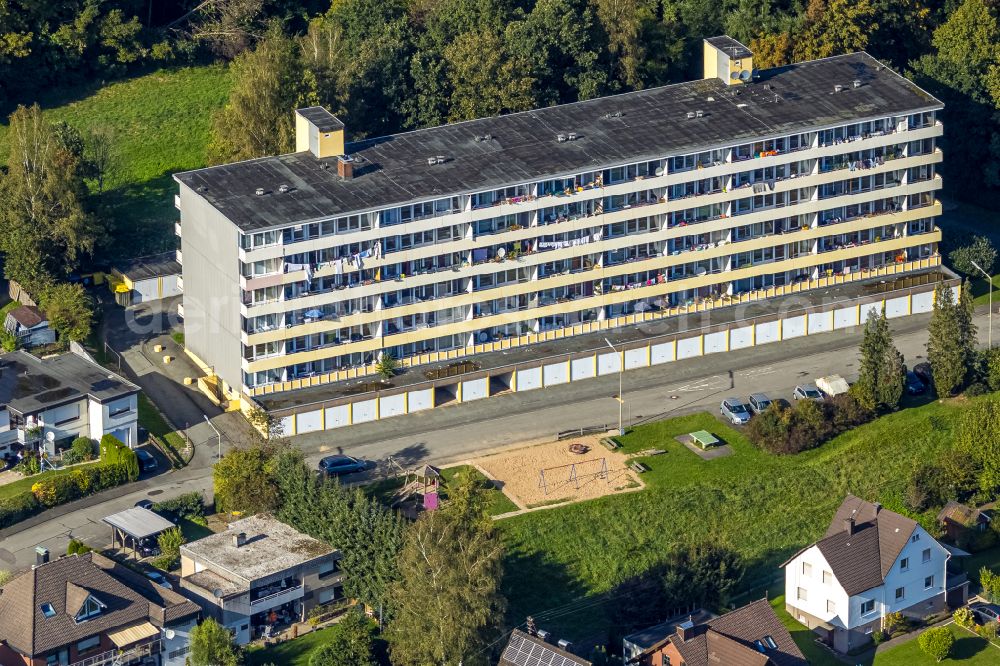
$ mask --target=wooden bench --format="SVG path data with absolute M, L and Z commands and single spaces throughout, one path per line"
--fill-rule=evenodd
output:
M 641 474 L 646 472 L 650 470 L 650 468 L 641 462 L 633 461 L 628 464 L 628 467 L 636 473 Z
M 614 451 L 621 447 L 621 444 L 615 440 L 611 438 L 605 437 L 600 440 L 601 444 L 610 450 Z

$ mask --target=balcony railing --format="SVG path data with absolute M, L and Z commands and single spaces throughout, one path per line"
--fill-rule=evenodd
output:
M 301 590 L 303 585 L 300 581 L 298 584 L 284 588 L 265 596 L 250 601 L 250 606 L 253 607 L 265 605 L 284 595 L 297 590 Z
M 104 666 L 110 664 L 117 666 L 124 666 L 159 654 L 162 650 L 162 644 L 160 638 L 151 642 L 141 645 L 131 647 L 125 650 L 110 650 L 75 662 L 69 666 Z

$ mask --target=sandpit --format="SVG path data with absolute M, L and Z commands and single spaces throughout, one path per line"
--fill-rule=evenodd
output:
M 643 487 L 633 471 L 627 468 L 627 458 L 624 454 L 610 451 L 599 443 L 601 437 L 579 437 L 570 440 L 544 443 L 506 451 L 476 459 L 474 463 L 500 484 L 504 493 L 521 506 L 529 508 L 562 502 L 589 499 Z M 575 444 L 590 448 L 586 453 L 572 453 L 570 447 Z M 545 485 L 540 484 L 541 469 L 545 469 Z M 575 480 L 571 477 L 575 466 Z

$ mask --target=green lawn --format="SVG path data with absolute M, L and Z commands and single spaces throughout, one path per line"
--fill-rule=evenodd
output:
M 19 494 L 26 491 L 30 491 L 33 484 L 43 480 L 65 475 L 71 473 L 72 470 L 65 469 L 59 470 L 52 470 L 40 473 L 29 477 L 25 477 L 11 483 L 0 485 L 0 499 L 5 499 Z
M 826 649 L 816 642 L 817 635 L 793 618 L 785 609 L 785 596 L 781 594 L 770 599 L 771 605 L 779 619 L 789 631 L 794 641 L 812 666 L 842 666 L 843 664 Z
M 181 453 L 186 445 L 184 438 L 177 432 L 172 430 L 161 414 L 143 392 L 138 394 L 138 421 L 141 426 L 147 429 L 149 433 L 165 444 L 170 450 L 169 455 L 175 467 L 184 466 L 185 462 Z
M 746 586 L 751 587 L 778 575 L 778 565 L 798 549 L 819 537 L 847 491 L 901 512 L 906 480 L 915 463 L 950 445 L 952 428 L 960 404 L 934 402 L 892 414 L 841 436 L 818 449 L 789 457 L 776 457 L 758 451 L 737 431 L 705 413 L 643 425 L 621 438 L 626 453 L 657 447 L 667 453 L 642 460 L 651 470 L 642 476 L 648 487 L 642 492 L 593 500 L 561 508 L 513 517 L 498 523 L 507 547 L 506 588 L 511 623 L 522 622 L 525 616 L 572 604 L 580 611 L 566 613 L 546 623 L 546 629 L 575 640 L 606 632 L 609 623 L 604 609 L 611 603 L 624 603 L 614 595 L 617 586 L 643 574 L 662 562 L 669 551 L 689 543 L 711 541 L 738 551 L 747 563 Z M 734 447 L 735 455 L 706 462 L 673 440 L 674 435 L 705 429 Z M 930 526 L 934 517 L 929 514 L 917 517 Z M 606 603 L 586 603 L 604 598 Z
M 973 301 L 976 306 L 988 304 L 990 299 L 990 295 L 987 281 L 983 276 L 977 279 L 973 279 L 972 284 Z M 994 307 L 1000 306 L 1000 275 L 993 275 L 992 282 L 994 291 L 992 296 Z
M 966 664 L 970 666 L 994 666 L 1000 662 L 1000 646 L 992 645 L 986 640 L 953 624 L 949 626 L 956 639 L 950 656 L 941 663 L 945 664 L 954 663 Z M 877 654 L 874 661 L 874 666 L 933 666 L 937 662 L 921 650 L 916 639 L 915 639 Z
M 293 640 L 284 642 L 267 648 L 251 648 L 246 652 L 245 659 L 246 666 L 263 666 L 267 664 L 274 664 L 274 666 L 308 666 L 309 657 L 312 650 L 330 640 L 334 627 L 326 627 Z
M 174 247 L 173 224 L 179 214 L 172 205 L 176 188 L 171 173 L 205 166 L 211 114 L 227 100 L 230 83 L 227 68 L 217 65 L 160 70 L 128 80 L 112 83 L 95 91 L 63 90 L 61 98 L 39 100 L 49 119 L 64 121 L 83 131 L 96 127 L 111 130 L 119 143 L 120 167 L 107 185 L 106 203 L 113 221 L 116 249 L 123 255 L 136 256 Z M 0 161 L 6 162 L 8 151 L 6 118 L 0 128 Z

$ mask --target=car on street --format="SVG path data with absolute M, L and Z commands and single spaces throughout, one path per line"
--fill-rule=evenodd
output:
M 773 402 L 765 393 L 754 393 L 749 396 L 748 403 L 750 410 L 755 414 L 759 414 L 766 410 Z
M 161 587 L 170 590 L 174 589 L 172 585 L 163 574 L 158 571 L 149 570 L 144 574 L 155 584 Z
M 1000 605 L 983 603 L 975 603 L 970 605 L 970 609 L 979 624 L 986 624 L 990 622 L 996 622 L 1000 621 Z
M 147 499 L 142 499 L 135 503 L 134 508 L 141 508 L 146 509 L 151 511 L 154 504 L 151 500 Z
M 340 476 L 364 471 L 369 466 L 366 461 L 346 455 L 339 454 L 325 457 L 319 461 L 319 471 L 329 476 Z
M 752 415 L 748 407 L 743 403 L 742 399 L 735 397 L 730 397 L 723 400 L 720 405 L 720 413 L 732 423 L 736 425 L 746 424 L 750 419 Z
M 905 386 L 906 390 L 909 395 L 922 395 L 926 390 L 926 385 L 917 375 L 914 371 L 907 371 L 905 379 Z
M 801 385 L 797 385 L 793 392 L 793 399 L 798 400 L 803 399 L 807 400 L 820 401 L 824 400 L 823 394 L 817 386 L 813 384 L 805 384 Z
M 158 464 L 154 455 L 145 448 L 138 448 L 134 450 L 138 460 L 140 471 L 142 473 L 153 472 L 157 470 Z

